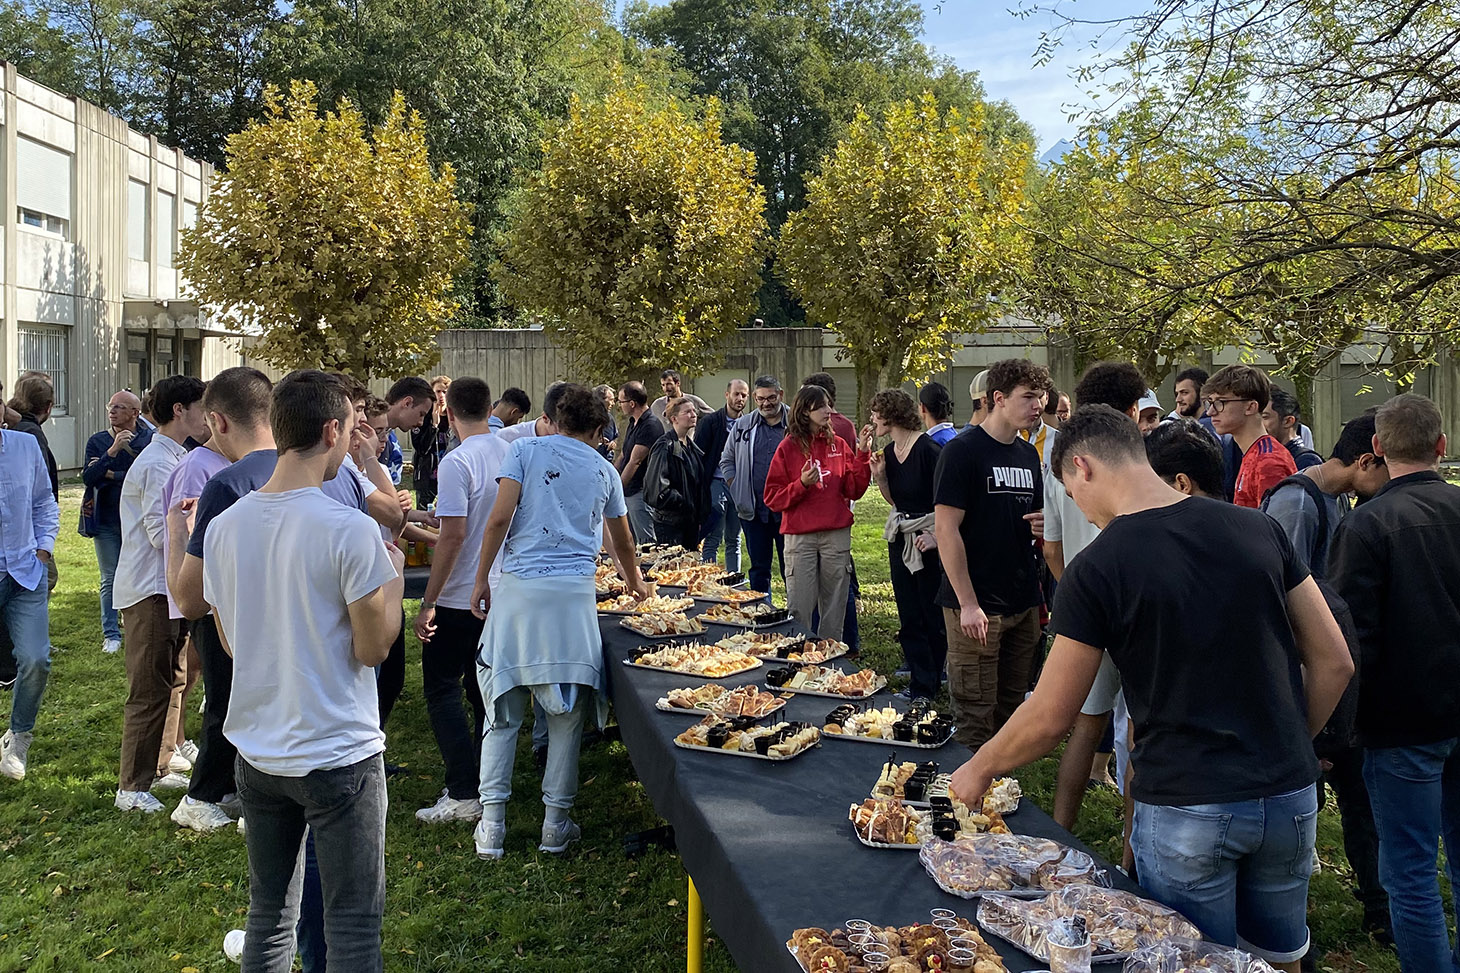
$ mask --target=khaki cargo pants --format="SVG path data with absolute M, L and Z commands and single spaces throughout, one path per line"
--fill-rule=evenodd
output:
M 959 610 L 944 608 L 948 645 L 947 668 L 957 741 L 975 750 L 994 736 L 1024 699 L 1040 638 L 1039 607 L 1010 615 L 989 615 L 986 642 L 980 644 L 966 636 L 959 625 Z

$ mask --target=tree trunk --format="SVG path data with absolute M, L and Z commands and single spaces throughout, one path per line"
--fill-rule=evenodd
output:
M 1294 384 L 1296 395 L 1299 403 L 1301 414 L 1311 422 L 1315 415 L 1313 397 L 1316 376 L 1308 373 L 1295 373 L 1291 375 Z
M 857 378 L 857 395 L 854 413 L 848 413 L 854 424 L 860 428 L 860 424 L 866 422 L 869 414 L 872 399 L 883 386 L 887 369 L 887 363 L 875 360 L 856 360 L 854 364 Z M 845 408 L 839 411 L 847 412 Z

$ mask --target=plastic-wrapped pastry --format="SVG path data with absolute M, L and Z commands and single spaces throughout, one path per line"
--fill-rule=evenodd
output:
M 1228 947 L 1192 940 L 1173 940 L 1136 950 L 1125 962 L 1121 973 L 1275 973 L 1274 968 L 1264 961 L 1247 953 Z
M 1074 885 L 1109 886 L 1108 878 L 1089 856 L 1048 839 L 1010 834 L 980 834 L 960 837 L 953 841 L 934 839 L 924 843 L 920 857 L 929 874 L 946 892 L 968 898 L 987 892 L 1006 892 L 1022 896 Z
M 1084 918 L 1095 956 L 1108 956 L 1126 954 L 1143 947 L 1177 938 L 1196 938 L 1201 935 L 1197 928 L 1178 913 L 1156 902 L 1119 890 L 1089 886 L 1070 886 L 1039 900 L 1023 900 L 995 894 L 984 896 L 979 904 L 978 919 L 984 928 L 1006 939 L 1036 958 L 1048 962 L 1049 954 L 1045 936 L 1056 919 L 1077 916 Z

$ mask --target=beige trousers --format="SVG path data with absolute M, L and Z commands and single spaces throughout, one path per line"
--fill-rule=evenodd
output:
M 852 565 L 851 552 L 851 532 L 849 528 L 805 534 L 788 534 L 784 536 L 787 603 L 792 614 L 810 633 L 813 612 L 819 612 L 818 637 L 841 640 L 843 632 Z

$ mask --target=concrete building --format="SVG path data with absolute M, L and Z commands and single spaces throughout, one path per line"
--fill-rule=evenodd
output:
M 8 396 L 19 373 L 30 368 L 50 372 L 56 391 L 56 405 L 47 436 L 60 468 L 80 468 L 87 438 L 107 425 L 106 404 L 116 389 L 129 388 L 140 393 L 161 377 L 176 373 L 206 377 L 241 360 L 235 348 L 203 320 L 175 266 L 180 231 L 193 223 L 208 191 L 213 169 L 130 129 L 125 122 L 84 101 L 59 94 L 19 75 L 12 64 L 0 61 L 0 213 L 5 214 L 0 246 L 0 367 Z

